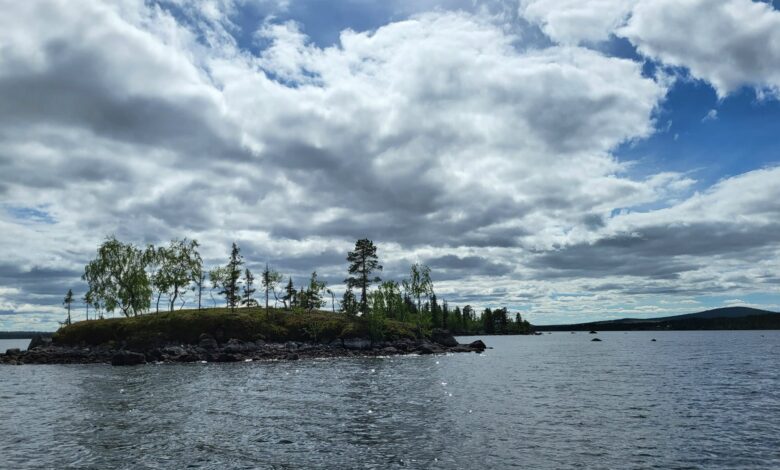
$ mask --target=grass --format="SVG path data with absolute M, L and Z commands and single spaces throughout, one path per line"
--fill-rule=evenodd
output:
M 188 310 L 140 315 L 135 317 L 82 321 L 62 328 L 54 334 L 53 340 L 56 344 L 69 345 L 95 345 L 124 343 L 129 346 L 148 347 L 174 342 L 189 344 L 197 343 L 199 336 L 204 333 L 210 334 L 220 341 L 225 341 L 231 338 L 248 341 L 261 339 L 274 342 L 295 341 L 310 341 L 329 342 L 334 340 L 369 336 L 369 324 L 364 318 L 351 318 L 343 314 L 323 311 L 302 312 L 271 309 L 267 315 L 264 308 L 240 308 L 233 312 L 226 308 L 211 308 L 199 310 Z M 414 325 L 384 318 L 381 327 L 384 339 L 391 340 L 416 337 Z

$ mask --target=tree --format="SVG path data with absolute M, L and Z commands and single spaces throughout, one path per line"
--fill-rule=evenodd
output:
M 326 287 L 326 283 L 318 280 L 317 271 L 313 271 L 310 278 L 310 283 L 306 291 L 307 309 L 310 311 L 314 309 L 318 309 L 324 306 L 326 302 L 322 297 L 322 292 Z
M 273 292 L 275 296 L 275 289 L 278 283 L 281 282 L 282 278 L 281 274 L 273 270 L 266 264 L 265 268 L 262 274 L 262 283 L 265 293 L 265 303 L 266 315 L 268 314 L 269 308 L 269 293 Z M 292 282 L 291 278 L 289 282 Z
M 358 312 L 359 306 L 356 297 L 351 289 L 347 289 L 344 293 L 341 301 L 340 310 L 350 316 L 356 316 Z
M 191 273 L 192 277 L 191 280 L 194 286 L 193 290 L 197 292 L 198 304 L 198 309 L 202 309 L 202 293 L 207 276 L 207 274 L 203 267 L 202 259 L 199 253 L 196 251 L 193 255 L 193 268 Z
M 258 303 L 253 296 L 256 291 L 254 287 L 254 276 L 248 268 L 245 268 L 244 277 L 243 289 L 240 302 L 241 305 L 247 307 L 254 307 L 258 305 Z
M 211 297 L 213 303 L 216 308 L 216 302 L 213 296 L 213 290 L 217 288 L 220 292 L 220 296 L 223 289 L 223 285 L 227 276 L 227 270 L 225 266 L 220 266 L 209 271 L 208 275 L 211 285 L 209 293 Z
M 433 284 L 430 275 L 430 269 L 427 265 L 423 265 L 419 263 L 414 263 L 410 269 L 410 279 L 402 281 L 404 288 L 410 295 L 416 299 L 417 319 L 418 334 L 421 334 L 422 326 L 422 319 L 421 300 L 423 296 L 427 297 L 433 294 Z
M 199 245 L 197 240 L 189 240 L 185 239 L 179 240 L 172 240 L 167 248 L 159 248 L 156 253 L 160 263 L 160 268 L 157 276 L 160 280 L 158 288 L 167 294 L 169 299 L 169 310 L 172 312 L 176 301 L 193 279 L 193 274 L 200 269 L 201 260 L 197 250 Z
M 286 292 L 282 298 L 283 303 L 285 309 L 292 308 L 296 302 L 297 292 L 294 287 L 293 281 L 291 277 L 290 277 L 288 282 L 284 290 Z
M 86 311 L 85 317 L 88 322 L 89 319 L 89 308 L 92 303 L 92 296 L 90 292 L 88 291 L 83 297 L 82 299 L 84 303 Z
M 224 276 L 222 280 L 220 294 L 224 296 L 228 307 L 234 312 L 240 301 L 240 294 L 239 290 L 240 286 L 241 268 L 243 264 L 243 259 L 240 253 L 240 249 L 235 242 L 233 242 L 231 252 L 229 263 L 225 267 Z
M 378 276 L 370 276 L 373 272 L 382 270 L 376 252 L 376 248 L 372 241 L 367 239 L 361 239 L 356 242 L 354 250 L 348 253 L 347 260 L 350 264 L 348 270 L 350 276 L 345 280 L 348 290 L 352 288 L 359 288 L 361 292 L 360 305 L 360 310 L 364 313 L 368 311 L 368 306 L 367 291 L 371 283 L 382 281 Z
M 70 325 L 71 323 L 71 306 L 73 302 L 73 293 L 71 289 L 69 289 L 64 299 L 63 303 L 65 306 L 67 310 L 68 316 L 67 315 L 66 325 Z
M 481 317 L 485 334 L 493 334 L 495 331 L 495 326 L 492 309 L 486 308 L 483 312 Z
M 97 257 L 88 264 L 82 277 L 89 285 L 89 292 L 94 301 L 104 306 L 107 311 L 111 312 L 118 307 L 126 317 L 137 315 L 147 309 L 150 305 L 152 292 L 150 281 L 146 271 L 146 258 L 143 251 L 132 244 L 125 244 L 110 236 L 98 249 Z
M 150 281 L 153 290 L 153 294 L 156 294 L 155 311 L 159 314 L 159 304 L 163 293 L 167 293 L 169 287 L 168 280 L 161 271 L 162 261 L 165 256 L 164 248 L 157 248 L 153 245 L 149 244 L 144 253 L 147 275 Z
M 326 291 L 331 297 L 332 301 L 332 312 L 335 313 L 335 293 L 329 288 L 327 288 Z

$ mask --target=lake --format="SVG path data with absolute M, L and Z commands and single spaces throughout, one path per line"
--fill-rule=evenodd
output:
M 21 350 L 26 350 L 29 344 L 30 344 L 31 338 L 25 339 L 0 339 L 0 353 L 5 353 L 7 349 L 17 348 Z
M 479 354 L 227 364 L 164 364 L 125 368 L 97 365 L 41 366 L 0 366 L 0 454 L 3 468 L 465 468 L 708 468 L 780 468 L 780 331 L 736 331 L 732 332 L 612 332 L 598 334 L 602 342 L 590 342 L 593 335 L 561 333 L 527 337 L 481 337 L 491 349 Z

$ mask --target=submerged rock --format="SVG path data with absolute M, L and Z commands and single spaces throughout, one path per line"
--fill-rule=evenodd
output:
M 144 364 L 146 363 L 146 359 L 145 355 L 140 353 L 128 351 L 119 351 L 111 357 L 111 365 L 116 366 L 128 366 Z

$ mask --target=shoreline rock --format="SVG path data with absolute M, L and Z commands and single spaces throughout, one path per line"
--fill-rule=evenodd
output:
M 328 344 L 321 343 L 288 341 L 283 343 L 269 343 L 262 340 L 254 341 L 243 341 L 232 338 L 220 341 L 210 335 L 201 335 L 197 344 L 166 344 L 162 346 L 141 350 L 119 345 L 102 345 L 94 347 L 66 346 L 45 342 L 25 351 L 11 350 L 5 354 L 0 354 L 0 364 L 82 364 L 103 363 L 118 366 L 129 366 L 150 363 L 235 362 L 245 362 L 269 360 L 294 360 L 320 358 L 369 357 L 416 354 L 420 355 L 471 352 L 481 353 L 487 348 L 480 339 L 469 344 L 459 344 L 447 330 L 440 330 L 432 339 L 387 341 L 373 343 L 365 338 L 352 338 L 335 341 Z

